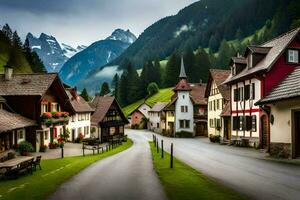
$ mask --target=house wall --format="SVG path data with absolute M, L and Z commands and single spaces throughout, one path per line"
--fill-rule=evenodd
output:
M 178 98 L 175 104 L 175 132 L 186 131 L 195 133 L 194 132 L 194 111 L 193 104 L 188 91 L 179 91 L 178 94 Z M 180 128 L 180 120 L 190 120 L 190 124 L 189 128 Z M 181 112 L 181 106 L 187 106 L 188 108 L 188 112 Z
M 232 136 L 235 137 L 247 137 L 252 138 L 254 142 L 258 142 L 258 140 L 260 132 L 260 116 L 262 112 L 262 110 L 258 107 L 260 106 L 254 106 L 256 102 L 261 99 L 261 81 L 255 78 L 251 78 L 253 79 L 246 80 L 243 82 L 238 82 L 237 84 L 231 85 L 231 106 L 232 110 L 231 121 L 231 128 Z M 234 130 L 233 129 L 233 117 L 238 116 L 251 116 L 255 115 L 256 117 L 256 131 Z M 250 100 L 234 101 L 234 89 L 242 87 L 244 88 L 244 85 L 247 85 L 251 83 L 255 83 L 255 98 L 252 100 Z
M 149 118 L 150 126 L 150 130 L 154 131 L 155 132 L 161 133 L 161 121 L 160 117 L 161 113 L 159 112 L 149 112 Z
M 173 111 L 167 111 L 165 112 L 166 118 L 166 130 L 169 131 L 170 131 L 171 127 L 169 124 L 170 123 L 174 123 L 175 121 L 175 112 Z M 176 128 L 174 127 L 173 127 L 174 129 Z
M 219 135 L 221 135 L 223 138 L 222 123 L 220 115 L 222 111 L 224 106 L 223 103 L 223 98 L 221 94 L 218 90 L 217 94 L 211 95 L 208 98 L 208 104 L 207 108 L 208 112 L 208 134 Z M 217 86 L 213 80 L 213 84 L 212 82 L 210 91 L 213 91 L 213 89 L 217 89 Z M 220 126 L 221 125 L 219 129 L 217 127 L 217 123 L 216 123 L 219 118 L 220 122 Z M 217 108 L 217 100 L 219 103 L 219 108 Z M 214 105 L 215 103 L 215 107 Z
M 269 94 L 273 88 L 275 86 L 279 83 L 289 74 L 293 71 L 296 66 L 299 66 L 299 64 L 295 64 L 287 63 L 286 60 L 286 53 L 285 53 L 280 56 L 280 57 L 274 64 L 272 67 L 272 69 L 267 73 L 265 78 L 264 79 L 263 96 L 265 96 Z M 295 39 L 296 40 L 292 41 L 288 48 L 300 48 L 300 44 L 299 40 Z
M 143 114 L 139 111 L 137 110 L 133 112 L 131 116 L 131 125 L 138 125 L 140 124 L 143 117 Z
M 149 112 L 151 108 L 149 108 L 151 107 L 146 104 L 142 104 L 139 108 L 138 110 L 147 118 L 149 118 Z
M 81 133 L 84 134 L 85 139 L 86 138 L 88 138 L 91 136 L 90 133 L 90 123 L 91 113 L 87 112 L 88 113 L 77 113 L 69 118 L 69 122 L 67 126 L 67 130 L 68 128 L 70 132 L 70 138 L 68 139 L 72 141 L 79 137 L 80 133 L 79 130 L 81 127 Z M 76 131 L 75 132 L 75 135 L 73 139 L 72 135 L 72 130 Z M 87 133 L 85 134 L 84 131 L 84 127 L 88 127 L 87 129 Z M 80 118 L 79 115 L 85 116 Z
M 291 157 L 292 155 L 292 132 L 294 124 L 293 125 L 292 112 L 294 110 L 299 110 L 300 108 L 300 98 L 295 99 L 283 101 L 275 103 L 271 105 L 271 115 L 275 116 L 274 117 L 274 120 L 273 125 L 271 122 L 270 129 L 270 143 L 271 141 L 270 148 L 270 154 L 273 155 L 278 155 L 279 153 L 284 157 Z

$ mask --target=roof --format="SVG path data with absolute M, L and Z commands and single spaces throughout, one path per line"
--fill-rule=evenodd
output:
M 205 96 L 208 97 L 209 95 L 210 90 L 212 82 L 212 81 L 216 81 L 215 82 L 221 94 L 224 99 L 229 100 L 230 98 L 230 88 L 226 85 L 222 83 L 230 76 L 231 72 L 230 70 L 212 69 L 210 69 L 209 72 L 209 78 L 207 86 L 205 93 Z
M 179 78 L 182 79 L 186 79 L 187 77 L 186 72 L 185 74 L 185 69 L 184 64 L 183 57 L 181 57 L 181 66 Z
M 250 51 L 253 53 L 262 54 L 266 54 L 270 51 L 271 47 L 256 46 L 250 45 L 252 46 L 248 46 L 245 52 L 245 56 L 249 50 Z
M 151 109 L 149 112 L 160 112 L 169 104 L 166 102 L 157 102 Z
M 18 114 L 12 113 L 2 109 L 0 109 L 0 133 L 16 129 L 18 129 L 36 125 L 36 122 L 30 119 L 24 117 Z
M 249 69 L 246 67 L 243 71 L 238 74 L 234 76 L 231 75 L 224 83 L 229 83 L 240 79 L 249 75 L 264 71 L 266 71 L 270 70 L 273 65 L 277 60 L 284 52 L 284 51 L 287 47 L 299 33 L 300 29 L 300 28 L 297 28 L 269 41 L 259 46 L 261 49 L 265 48 L 265 49 L 269 48 L 269 50 L 265 57 L 260 61 L 253 67 Z
M 205 96 L 206 84 L 200 83 L 193 83 L 195 84 L 191 84 L 191 89 L 192 89 L 190 93 L 190 95 L 195 104 L 204 105 L 208 104 L 207 103 L 207 98 L 205 98 Z
M 114 97 L 110 96 L 95 96 L 95 97 L 91 103 L 90 104 L 91 107 L 95 110 L 91 117 L 91 120 L 92 124 L 96 125 L 103 120 L 106 114 L 114 102 L 115 102 L 118 107 L 122 118 L 128 122 L 118 103 L 117 102 Z
M 280 84 L 273 88 L 273 89 L 267 96 L 256 103 L 257 104 L 264 104 L 277 101 L 284 100 L 292 98 L 300 97 L 300 66 L 298 67 L 296 67 L 294 71 L 287 76 Z
M 70 100 L 70 102 L 75 112 L 79 113 L 82 112 L 93 112 L 94 110 L 82 97 L 78 95 L 79 96 L 74 97 L 71 93 L 70 89 L 66 89 L 66 92 Z
M 4 78 L 4 74 L 0 75 L 0 95 L 5 96 L 12 96 L 10 95 L 19 96 L 26 96 L 31 95 L 38 96 L 42 96 L 47 90 L 58 76 L 57 73 L 48 73 L 46 74 L 13 74 L 11 80 L 7 81 Z
M 187 80 L 188 79 L 181 79 L 178 83 L 173 90 L 176 91 L 191 91 L 192 89 L 190 85 Z
M 230 101 L 226 103 L 220 115 L 222 117 L 231 116 L 231 112 Z
M 245 57 L 238 56 L 240 57 L 232 57 L 231 60 L 235 63 L 243 64 L 247 64 L 247 61 Z

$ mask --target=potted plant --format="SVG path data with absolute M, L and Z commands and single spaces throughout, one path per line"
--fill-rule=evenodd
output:
M 28 156 L 30 151 L 31 152 L 34 150 L 32 144 L 26 141 L 24 141 L 20 143 L 17 150 L 19 151 L 22 156 Z

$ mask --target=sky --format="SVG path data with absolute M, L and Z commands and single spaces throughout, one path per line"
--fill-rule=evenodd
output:
M 0 25 L 9 24 L 11 28 L 17 31 L 23 40 L 30 31 L 33 35 L 38 36 L 43 32 L 54 36 L 59 42 L 68 44 L 75 47 L 78 45 L 88 45 L 95 41 L 107 38 L 116 28 L 128 29 L 138 36 L 149 26 L 164 17 L 176 14 L 181 9 L 198 0 L 0 0 Z

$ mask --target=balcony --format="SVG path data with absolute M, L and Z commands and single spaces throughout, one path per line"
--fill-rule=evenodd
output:
M 54 124 L 61 124 L 68 123 L 69 119 L 69 113 L 67 112 L 46 112 L 42 114 L 41 119 L 41 123 L 44 125 L 48 126 L 48 127 Z

